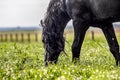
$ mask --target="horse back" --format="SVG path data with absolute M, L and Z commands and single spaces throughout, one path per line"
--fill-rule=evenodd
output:
M 89 2 L 86 0 L 87 2 L 86 1 L 87 5 L 89 5 L 90 8 L 92 13 L 93 13 L 94 17 L 95 15 L 97 19 L 102 19 L 116 16 L 120 15 L 120 0 L 89 0 Z
M 120 0 L 65 0 L 67 1 L 67 5 L 69 6 L 67 6 L 69 10 L 67 11 L 72 12 L 70 14 L 72 15 L 74 12 L 72 14 L 73 9 L 76 9 L 76 11 L 83 13 L 87 13 L 87 12 L 85 12 L 85 9 L 90 12 L 88 12 L 89 13 L 91 13 L 94 17 L 96 19 L 105 19 L 111 17 L 117 16 L 120 15 Z M 84 6 L 85 8 L 83 8 Z M 86 9 L 87 8 L 89 9 Z

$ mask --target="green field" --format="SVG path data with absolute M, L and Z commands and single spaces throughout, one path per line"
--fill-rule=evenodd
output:
M 66 34 L 66 40 L 67 38 L 66 46 L 65 50 L 68 55 L 68 56 L 62 53 L 61 54 L 59 58 L 59 61 L 57 65 L 51 65 L 47 67 L 44 66 L 44 61 L 43 63 L 44 57 L 44 51 L 43 46 L 41 42 L 21 43 L 20 42 L 16 43 L 12 43 L 6 42 L 8 43 L 2 42 L 0 44 L 0 80 L 120 80 L 120 67 L 118 67 L 115 65 L 115 61 L 112 55 L 109 51 L 109 48 L 104 37 L 100 34 L 96 34 L 95 37 L 95 41 L 91 40 L 91 39 L 90 35 L 87 35 L 83 44 L 80 60 L 80 62 L 76 64 L 73 64 L 71 61 L 71 45 L 73 40 L 73 36 L 70 34 Z M 120 36 L 118 33 L 117 36 L 119 42 L 120 44 Z

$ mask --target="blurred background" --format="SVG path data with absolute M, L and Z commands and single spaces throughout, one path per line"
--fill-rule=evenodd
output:
M 30 38 L 31 41 L 31 38 L 34 38 L 34 40 L 39 41 L 40 33 L 41 27 L 39 26 L 40 22 L 40 21 L 43 17 L 45 12 L 46 12 L 46 10 L 49 0 L 0 0 L 0 41 L 23 41 L 28 40 L 29 42 L 28 38 Z
M 44 14 L 45 14 L 48 4 L 50 0 L 0 0 L 0 41 L 12 41 L 10 42 L 18 41 L 16 42 L 21 41 L 40 41 L 41 37 L 40 39 L 41 31 L 41 26 L 39 26 L 40 22 L 40 20 L 44 18 Z M 86 32 L 92 36 L 93 39 L 95 35 L 94 36 L 95 31 L 97 33 L 101 33 L 101 30 L 97 28 L 90 28 L 88 32 Z M 65 33 L 65 35 L 68 33 L 73 33 L 72 25 L 72 21 L 70 21 L 67 26 Z M 116 24 L 114 24 L 116 28 L 117 33 L 118 32 L 120 31 L 119 26 L 120 28 L 120 24 L 118 23 Z

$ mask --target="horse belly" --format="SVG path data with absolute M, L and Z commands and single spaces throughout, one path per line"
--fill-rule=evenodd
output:
M 98 19 L 104 19 L 116 16 L 120 15 L 120 0 L 88 0 L 91 2 L 89 4 L 91 8 L 93 15 Z

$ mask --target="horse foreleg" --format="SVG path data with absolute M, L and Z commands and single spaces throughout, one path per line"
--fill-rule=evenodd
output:
M 85 35 L 86 31 L 88 28 L 89 27 L 87 27 L 83 25 L 82 25 L 80 21 L 73 21 L 74 29 L 74 40 L 72 46 L 72 61 L 75 61 L 73 62 L 79 61 L 79 59 L 81 48 Z
M 116 65 L 118 65 L 120 60 L 120 58 L 119 47 L 118 42 L 116 38 L 115 32 L 113 28 L 113 25 L 111 24 L 109 25 L 108 25 L 104 28 L 101 30 L 103 31 L 109 45 L 111 53 L 112 53 L 116 61 Z

